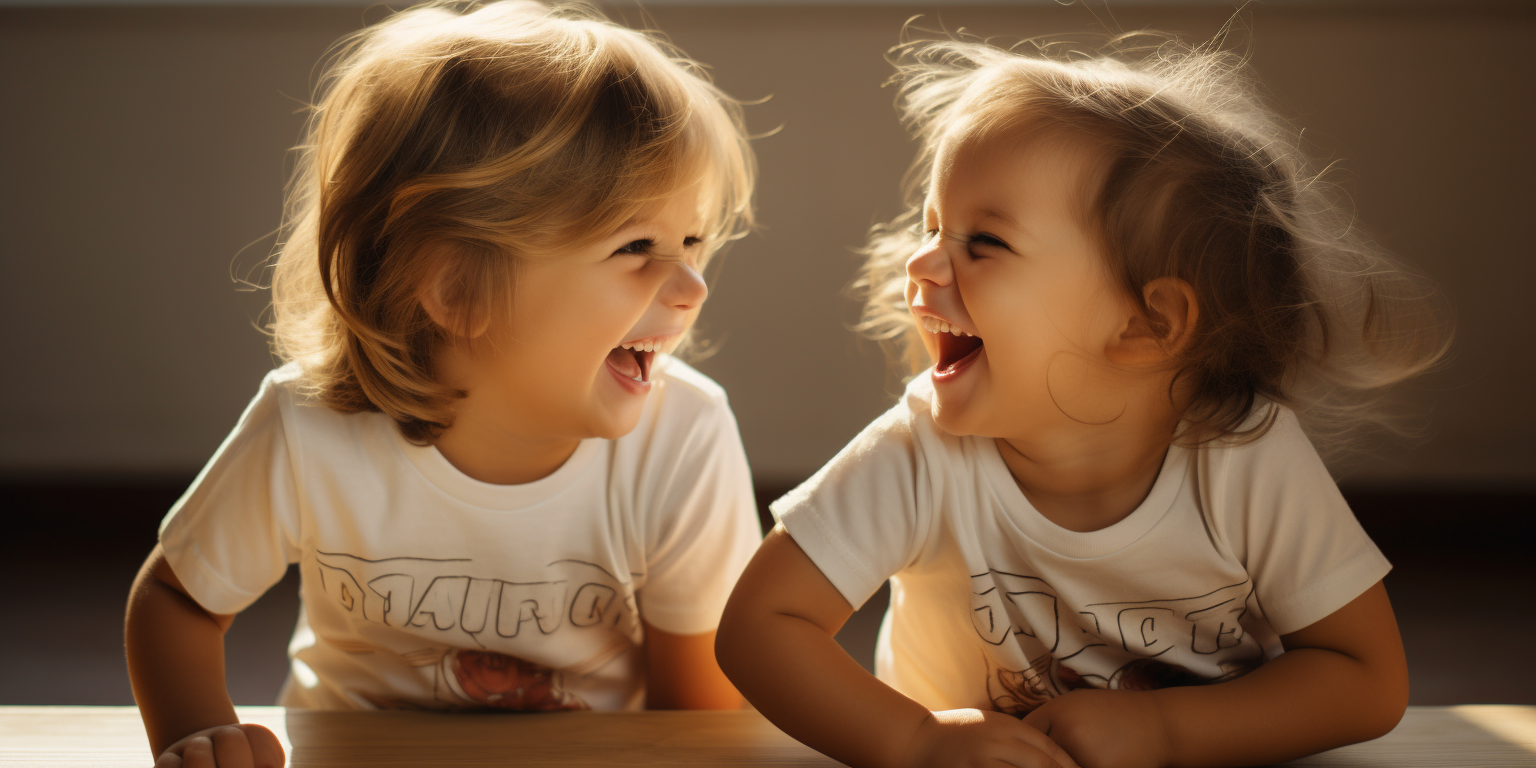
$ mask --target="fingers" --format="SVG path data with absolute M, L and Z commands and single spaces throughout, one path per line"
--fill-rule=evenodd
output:
M 991 721 L 1001 728 L 993 731 L 989 743 L 982 750 L 978 764 L 989 768 L 1007 766 L 1011 768 L 1080 768 L 1073 758 L 1059 745 L 1040 731 L 1009 717 L 999 717 Z
M 243 724 L 238 727 L 243 731 L 250 745 L 253 764 L 257 768 L 282 768 L 285 764 L 285 754 L 280 742 L 276 735 L 270 730 L 263 726 L 255 724 Z
M 980 765 L 990 768 L 1077 768 L 1076 763 L 1057 747 L 1056 755 L 1035 745 L 1014 746 L 1000 751 L 1002 754 L 985 759 Z
M 1078 764 L 1072 758 L 1061 746 L 1047 736 L 1045 732 L 1030 724 L 1021 722 L 1021 727 L 1016 734 L 1018 739 L 1045 759 L 1044 763 L 1031 763 L 1027 765 L 1043 764 L 1059 768 L 1079 768 Z
M 1055 756 L 1043 750 L 1028 747 L 1023 750 L 1016 752 L 1005 759 L 996 760 L 996 764 L 1000 766 L 1009 766 L 1013 768 L 1078 768 L 1077 764 L 1062 752 Z
M 181 751 L 182 764 L 183 768 L 212 768 L 216 765 L 214 757 L 214 747 L 212 739 L 206 736 L 199 735 L 186 740 L 185 744 Z
M 211 735 L 215 764 L 220 768 L 255 768 L 252 757 L 252 749 L 244 730 L 236 725 L 215 729 Z
M 254 724 L 241 724 L 212 728 L 187 737 L 170 747 L 157 758 L 154 768 L 284 768 L 285 755 L 279 739 L 267 728 Z

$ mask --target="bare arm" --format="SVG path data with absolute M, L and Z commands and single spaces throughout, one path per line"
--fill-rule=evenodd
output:
M 1006 758 L 1013 765 L 1073 765 L 1064 753 L 1039 732 L 1003 715 L 968 710 L 934 713 L 874 678 L 842 650 L 833 637 L 852 613 L 852 607 L 782 528 L 770 533 L 736 585 L 723 617 L 715 649 L 722 668 L 739 689 L 768 719 L 791 736 L 829 756 L 853 766 L 919 766 L 941 755 L 953 764 L 993 765 Z M 957 744 L 974 753 L 962 756 Z
M 1228 683 L 1202 688 L 1167 689 L 1159 692 L 1176 764 L 1198 766 L 1278 762 L 1385 735 L 1400 721 L 1408 703 L 1408 676 L 1401 638 L 1384 585 L 1379 582 L 1347 605 L 1312 625 L 1281 638 L 1287 652 L 1253 672 Z
M 741 709 L 743 702 L 742 697 L 720 669 L 713 652 L 717 633 L 713 631 L 691 635 L 681 635 L 665 632 L 646 623 L 646 649 L 647 709 Z
M 244 765 L 282 765 L 283 755 L 275 736 L 261 726 L 240 725 L 225 685 L 223 638 L 235 616 L 209 613 L 188 595 L 157 544 L 136 579 L 129 597 L 125 625 L 125 639 L 129 676 L 154 755 L 158 757 L 174 746 L 179 755 L 186 748 L 186 765 L 212 765 L 237 751 L 246 755 Z M 183 745 L 185 738 L 206 731 L 210 732 Z
M 1237 680 L 1208 686 L 1171 688 L 1150 692 L 1078 691 L 1047 703 L 1024 720 L 1047 731 L 1085 766 L 1232 766 L 1277 763 L 1383 735 L 1397 725 L 1408 703 L 1408 677 L 1400 635 L 1383 585 L 1379 582 L 1356 599 L 1315 624 L 1281 638 L 1287 652 Z

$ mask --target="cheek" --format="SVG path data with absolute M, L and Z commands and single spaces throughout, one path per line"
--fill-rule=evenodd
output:
M 1096 274 L 1074 269 L 1062 269 L 1042 278 L 1041 285 L 1046 289 L 1035 291 L 1030 300 L 1032 314 L 1036 316 L 1035 324 L 1043 342 L 1055 348 L 1080 350 L 1096 337 L 1105 316 L 1104 307 L 1107 295 L 1101 278 Z
M 1024 380 L 1040 376 L 1053 357 L 1063 352 L 1081 352 L 1091 334 L 1086 320 L 1093 315 L 1089 295 L 1076 280 L 1064 279 L 1066 275 L 1040 271 L 1030 274 L 988 275 L 974 282 L 977 288 L 967 303 L 968 310 L 979 326 L 985 328 L 989 363 L 1000 375 Z
M 534 346 L 557 349 L 577 354 L 590 351 L 594 343 L 605 348 L 619 341 L 626 322 L 632 322 L 644 306 L 638 296 L 637 279 L 632 275 L 599 273 L 557 282 L 548 281 L 521 286 L 515 313 L 516 327 L 522 331 L 519 340 Z
M 499 336 L 492 340 L 492 349 L 502 378 L 529 392 L 555 392 L 571 389 L 571 377 L 588 373 L 598 359 L 594 351 L 597 335 L 593 326 L 593 312 L 582 312 L 561 294 L 547 289 L 541 296 L 534 286 L 527 286 L 527 292 L 520 286 L 518 300 L 511 313 L 511 320 Z
M 1017 274 L 980 275 L 973 283 L 976 287 L 966 302 L 968 312 L 982 331 L 988 348 L 1000 353 L 1005 352 L 1012 358 L 1033 354 L 1036 349 L 1056 335 L 1048 304 L 1053 298 L 1048 291 L 1042 291 L 1032 282 L 1018 279 Z
M 1072 339 L 1085 349 L 1098 353 L 1103 351 L 1104 346 L 1119 329 L 1124 300 L 1120 292 L 1104 275 L 1092 269 L 1078 275 L 1069 290 L 1064 291 L 1061 299 L 1053 309 L 1059 318 L 1064 330 L 1070 332 Z

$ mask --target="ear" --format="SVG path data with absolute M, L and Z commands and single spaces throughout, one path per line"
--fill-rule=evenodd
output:
M 447 279 L 447 269 L 439 267 L 417 292 L 416 297 L 431 320 L 449 334 L 467 339 L 475 339 L 485 334 L 491 324 L 485 312 L 469 311 L 454 305 L 463 303 L 448 300 Z
M 1133 307 L 1116 335 L 1111 339 L 1105 355 L 1115 364 L 1127 366 L 1144 366 L 1161 364 L 1181 352 L 1192 339 L 1199 311 L 1194 289 L 1185 281 L 1174 277 L 1162 277 L 1149 282 L 1143 289 L 1143 298 L 1149 311 L 1145 316 Z

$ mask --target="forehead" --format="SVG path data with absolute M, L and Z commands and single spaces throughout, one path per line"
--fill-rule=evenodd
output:
M 636 209 L 616 230 L 621 231 L 661 224 L 687 226 L 696 228 L 704 224 L 708 210 L 707 206 L 709 179 L 705 177 L 695 177 L 669 187 L 656 190 L 650 198 Z
M 985 130 L 963 122 L 945 134 L 935 154 L 928 201 L 929 209 L 980 207 L 1017 216 L 1029 213 L 1036 215 L 1083 214 L 1098 187 L 1104 164 L 1102 153 L 1085 140 L 1066 133 L 1027 126 Z

